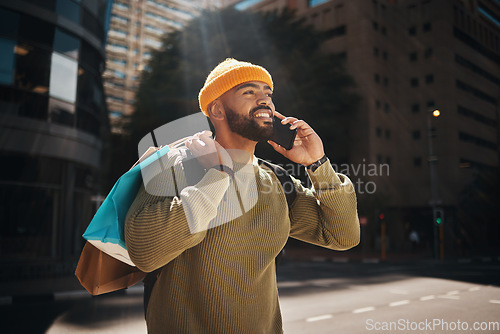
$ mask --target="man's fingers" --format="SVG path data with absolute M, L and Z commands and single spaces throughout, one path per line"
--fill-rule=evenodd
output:
M 279 153 L 284 154 L 282 153 L 286 152 L 286 149 L 273 141 L 269 140 L 268 143 Z
M 292 122 L 291 123 L 290 129 L 292 130 L 297 128 L 301 128 L 308 127 L 308 125 L 305 121 L 301 120 L 294 120 L 296 121 Z
M 285 119 L 285 116 L 277 111 L 275 109 L 274 114 L 274 116 L 276 116 L 281 119 Z

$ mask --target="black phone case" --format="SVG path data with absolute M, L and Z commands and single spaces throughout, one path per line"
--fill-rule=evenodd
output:
M 285 125 L 281 124 L 281 119 L 275 116 L 273 119 L 273 126 L 274 132 L 271 140 L 275 142 L 286 149 L 286 150 L 290 150 L 293 146 L 294 141 L 297 133 L 297 129 L 291 130 L 289 129 L 290 125 L 286 124 Z

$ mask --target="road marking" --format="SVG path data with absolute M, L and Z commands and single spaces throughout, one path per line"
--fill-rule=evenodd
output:
M 435 299 L 435 296 L 433 295 L 428 295 L 430 296 L 425 296 L 420 298 L 420 301 L 425 301 Z
M 460 298 L 460 296 L 450 295 L 439 295 L 438 298 L 446 299 L 459 300 Z
M 402 295 L 407 295 L 408 293 L 408 291 L 406 290 L 392 289 L 394 290 L 390 290 L 390 293 Z
M 488 302 L 495 304 L 500 304 L 500 300 L 491 300 Z
M 393 307 L 405 305 L 409 304 L 411 302 L 408 300 L 403 300 L 401 301 L 393 302 L 388 305 L 391 307 Z
M 474 287 L 472 287 L 467 290 L 471 292 L 478 291 L 480 290 L 480 287 L 476 286 Z
M 355 313 L 355 314 L 367 312 L 375 310 L 375 307 L 371 306 L 369 307 L 368 307 L 357 309 L 356 309 L 352 312 Z
M 333 317 L 331 314 L 327 314 L 325 315 L 318 316 L 314 317 L 311 317 L 306 319 L 306 322 L 312 322 L 324 320 L 329 319 Z
M 447 295 L 454 295 L 459 294 L 459 291 L 457 290 L 453 290 L 455 291 L 451 291 L 447 293 L 445 294 Z

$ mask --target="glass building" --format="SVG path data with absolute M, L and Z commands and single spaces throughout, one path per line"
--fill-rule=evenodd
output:
M 105 47 L 112 0 L 0 0 L 0 247 L 0 283 L 30 279 L 47 279 L 73 274 L 83 243 L 82 234 L 95 212 L 92 197 L 97 193 L 103 141 L 109 130 L 108 117 L 101 78 L 105 65 Z

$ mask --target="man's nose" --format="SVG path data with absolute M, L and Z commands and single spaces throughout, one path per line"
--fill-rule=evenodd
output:
M 264 93 L 260 93 L 258 99 L 257 103 L 260 105 L 270 105 L 272 101 L 271 97 Z

